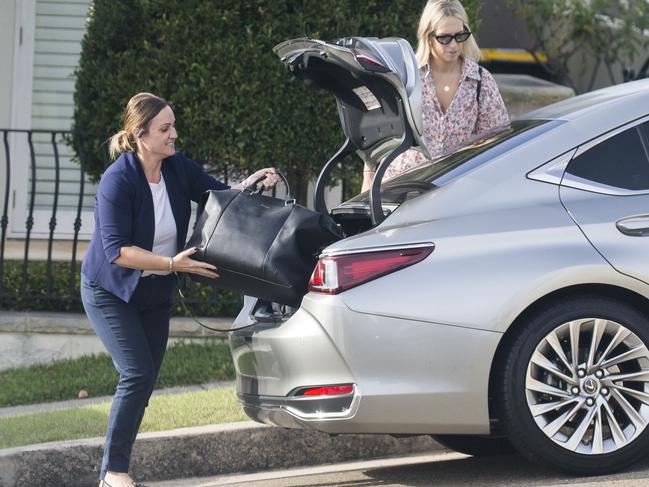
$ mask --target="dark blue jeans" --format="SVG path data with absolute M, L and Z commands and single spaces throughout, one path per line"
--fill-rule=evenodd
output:
M 123 301 L 82 275 L 81 280 L 81 298 L 88 317 L 96 333 L 108 351 L 120 376 L 110 411 L 103 458 L 100 473 L 100 479 L 104 478 L 106 471 L 128 472 L 132 446 L 134 442 L 163 359 L 168 339 L 170 314 L 173 292 L 178 282 L 174 274 L 166 276 L 151 276 L 141 279 L 129 303 Z

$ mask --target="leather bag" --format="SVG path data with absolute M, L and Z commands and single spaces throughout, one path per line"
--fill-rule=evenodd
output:
M 199 204 L 197 221 L 186 248 L 199 247 L 192 258 L 216 265 L 219 278 L 213 279 L 192 275 L 193 280 L 208 283 L 216 288 L 228 290 L 286 305 L 298 306 L 307 290 L 307 284 L 321 250 L 328 245 L 342 238 L 339 227 L 329 216 L 309 209 L 296 203 L 289 193 L 286 200 L 263 195 L 253 189 L 262 178 L 251 186 L 240 190 L 231 189 L 207 191 Z M 280 174 L 288 189 L 286 178 Z

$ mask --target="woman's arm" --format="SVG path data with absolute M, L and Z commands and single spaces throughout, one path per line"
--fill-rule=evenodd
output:
M 189 258 L 199 249 L 194 247 L 183 251 L 179 253 L 174 257 L 162 256 L 136 246 L 126 246 L 121 248 L 119 257 L 115 259 L 114 263 L 123 267 L 140 270 L 149 270 L 173 272 L 185 272 L 213 278 L 219 277 L 216 267 L 210 264 Z
M 115 262 L 120 256 L 121 248 L 132 245 L 132 219 L 133 193 L 130 189 L 130 183 L 128 179 L 115 171 L 111 172 L 107 171 L 101 178 L 96 197 L 97 207 L 96 211 L 98 216 L 101 241 L 106 258 L 111 263 Z
M 149 251 L 133 245 L 131 231 L 133 223 L 131 205 L 133 205 L 132 194 L 128 189 L 131 182 L 121 174 L 114 172 L 108 172 L 101 179 L 97 193 L 97 211 L 99 216 L 101 241 L 107 260 L 122 267 L 139 270 L 177 271 L 197 274 L 208 277 L 218 277 L 215 266 L 194 260 L 189 257 L 197 250 L 191 249 L 181 252 L 172 258 L 156 254 Z
M 250 182 L 254 181 L 265 174 L 267 177 L 260 182 L 264 189 L 269 189 L 276 185 L 280 178 L 277 174 L 276 169 L 271 167 L 262 169 L 252 174 L 242 181 L 234 185 L 230 186 L 226 185 L 207 173 L 199 164 L 183 155 L 186 161 L 186 166 L 190 182 L 190 197 L 193 201 L 198 202 L 205 191 L 210 190 L 219 190 L 231 188 L 234 189 L 243 189 Z

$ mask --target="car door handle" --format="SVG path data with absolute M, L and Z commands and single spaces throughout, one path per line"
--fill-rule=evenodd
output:
M 616 224 L 617 229 L 622 233 L 629 236 L 649 236 L 649 215 L 638 215 L 636 216 L 628 217 L 617 221 Z

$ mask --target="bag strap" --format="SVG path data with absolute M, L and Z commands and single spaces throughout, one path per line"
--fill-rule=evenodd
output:
M 180 285 L 178 287 L 178 293 L 180 298 L 180 302 L 182 306 L 186 316 L 190 318 L 200 326 L 204 328 L 215 332 L 224 333 L 228 333 L 246 328 L 248 328 L 256 325 L 256 322 L 251 324 L 238 327 L 234 328 L 222 329 L 211 327 L 203 323 L 195 317 L 191 313 L 188 308 L 185 301 L 185 296 Z M 179 273 L 175 273 L 180 284 L 181 277 Z
M 482 84 L 482 67 L 480 66 L 479 65 L 478 70 L 479 78 L 477 83 L 476 98 L 477 104 L 479 108 L 480 105 L 480 99 Z

